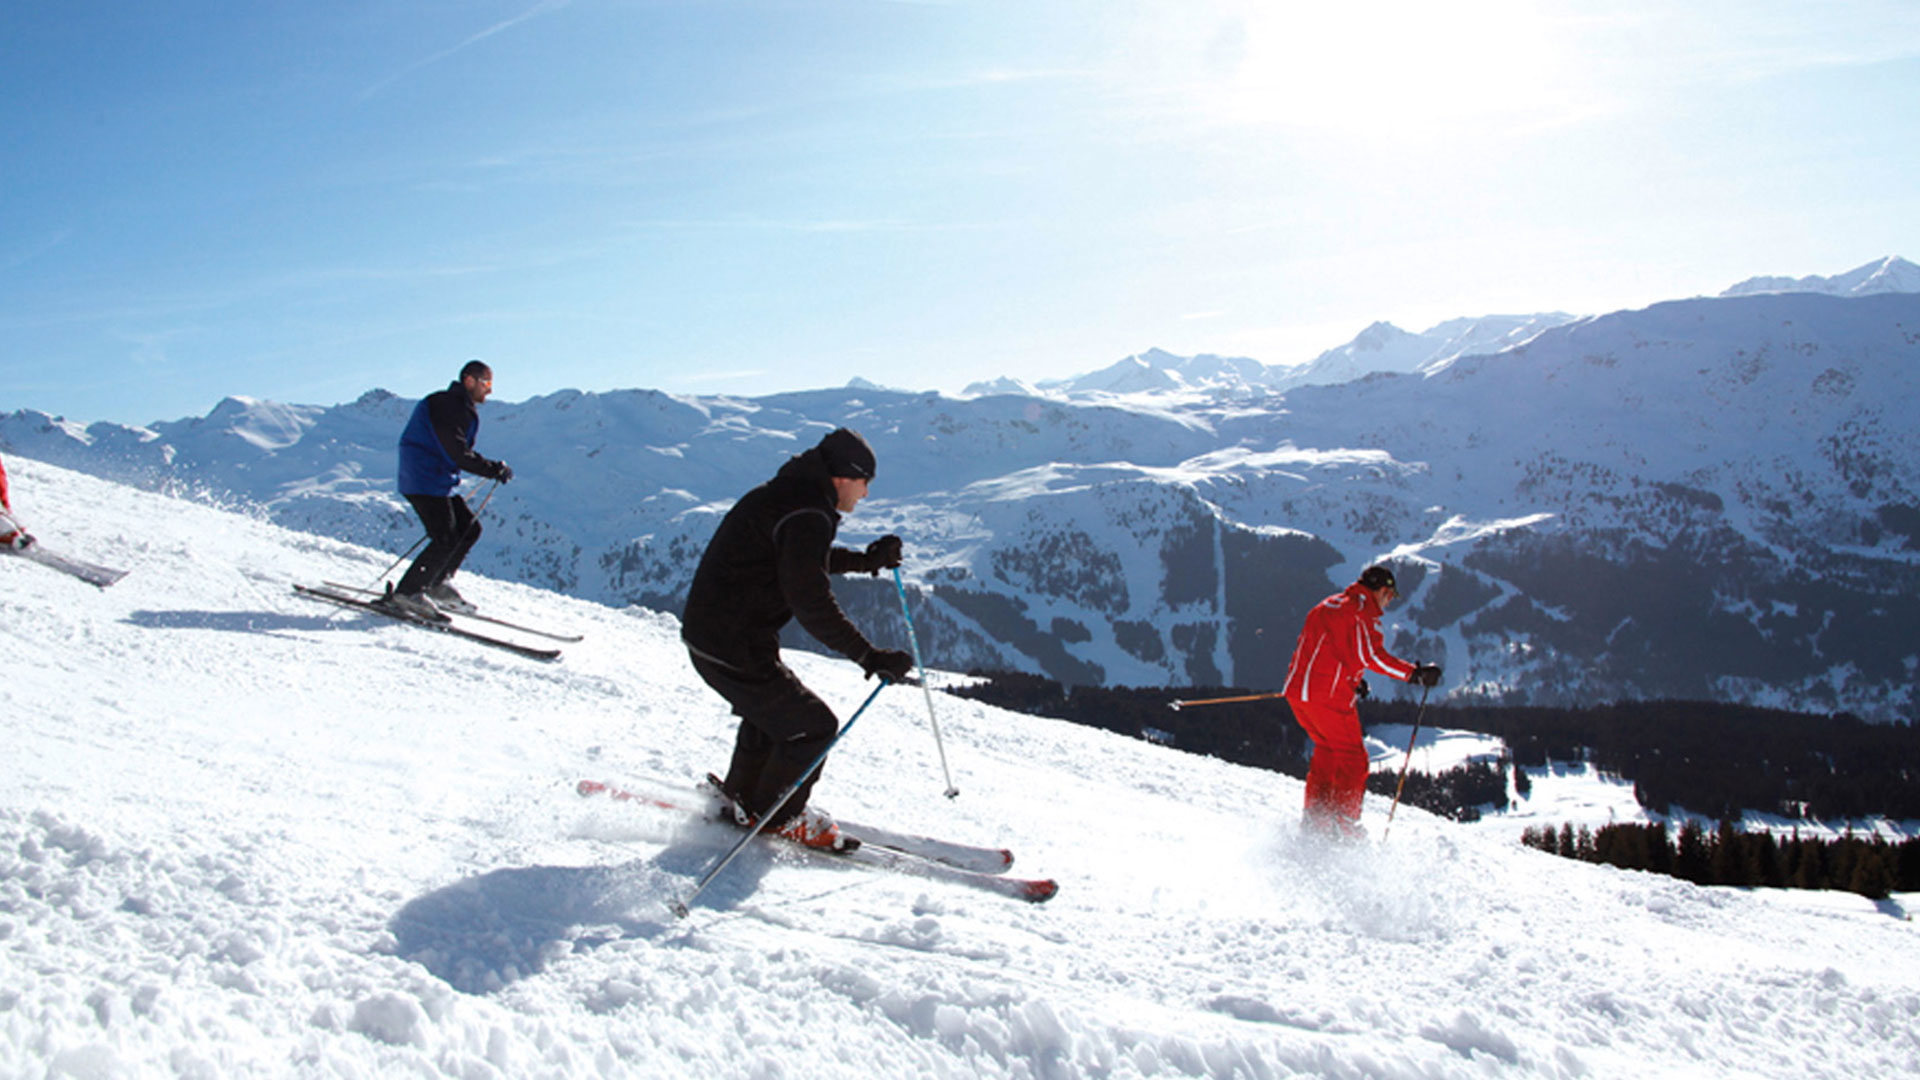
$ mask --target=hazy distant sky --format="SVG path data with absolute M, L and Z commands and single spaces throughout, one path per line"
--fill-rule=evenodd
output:
M 1588 314 L 1717 291 L 1753 274 L 1835 274 L 1891 253 L 1920 259 L 1920 5 L 1907 0 L 1623 0 L 1291 3 L 1223 0 L 880 0 L 214 3 L 0 4 L 0 407 L 137 423 L 202 414 L 227 394 L 331 405 L 378 386 L 411 396 L 441 387 L 470 356 L 493 363 L 502 401 L 573 387 L 748 395 L 869 380 L 940 390 L 1003 374 L 1043 379 L 1091 370 L 1152 346 L 1301 363 L 1382 318 L 1414 331 L 1453 316 L 1557 310 Z

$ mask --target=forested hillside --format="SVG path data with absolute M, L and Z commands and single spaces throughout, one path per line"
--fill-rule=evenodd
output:
M 1682 809 L 1718 820 L 1749 811 L 1808 821 L 1864 818 L 1920 819 L 1920 730 L 1908 724 L 1872 724 L 1846 714 L 1822 715 L 1708 702 L 1646 701 L 1574 709 L 1429 704 L 1420 720 L 1426 726 L 1495 735 L 1509 746 L 1513 766 L 1537 768 L 1552 762 L 1587 762 L 1603 773 L 1631 783 L 1642 806 L 1663 814 Z M 1037 676 L 993 674 L 953 694 L 1156 741 L 1181 749 L 1298 776 L 1305 774 L 1308 741 L 1281 699 L 1176 711 L 1168 707 L 1172 701 L 1253 693 L 1241 688 L 1145 689 L 1066 687 Z M 1407 797 L 1412 804 L 1460 818 L 1473 807 L 1505 802 L 1505 763 L 1456 770 L 1461 776 L 1410 781 Z M 1369 700 L 1359 706 L 1364 724 L 1412 724 L 1419 707 L 1412 702 Z

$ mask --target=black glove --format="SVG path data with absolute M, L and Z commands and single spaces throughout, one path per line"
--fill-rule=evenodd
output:
M 514 474 L 512 469 L 505 461 L 495 462 L 494 479 L 503 484 L 512 481 Z
M 869 573 L 876 577 L 881 570 L 899 567 L 902 561 L 902 540 L 898 535 L 888 534 L 868 544 L 865 549 L 865 557 Z
M 1366 699 L 1370 697 L 1370 689 L 1366 681 L 1363 678 L 1356 681 L 1354 691 L 1356 699 Z
M 875 648 L 869 650 L 859 662 L 868 679 L 878 674 L 891 682 L 904 682 L 910 678 L 913 670 L 913 658 L 907 651 Z
M 1431 687 L 1437 686 L 1441 679 L 1442 668 L 1436 664 L 1418 664 L 1408 681 L 1410 684 Z

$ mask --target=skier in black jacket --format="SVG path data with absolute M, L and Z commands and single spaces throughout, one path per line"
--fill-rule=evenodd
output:
M 847 618 L 833 595 L 828 574 L 886 570 L 901 564 L 900 537 L 886 535 L 860 551 L 832 546 L 841 516 L 865 497 L 877 464 L 872 449 L 858 433 L 842 427 L 824 436 L 818 445 L 788 460 L 773 479 L 746 493 L 724 517 L 704 553 L 689 590 L 681 632 L 697 673 L 727 700 L 741 720 L 723 792 L 750 821 L 759 819 L 831 741 L 840 727 L 834 714 L 780 659 L 779 630 L 794 618 L 821 643 L 859 663 L 866 674 L 900 682 L 911 675 L 913 661 L 905 651 L 875 648 Z M 829 815 L 807 805 L 817 768 L 767 825 L 768 830 L 816 847 L 840 847 L 839 831 Z

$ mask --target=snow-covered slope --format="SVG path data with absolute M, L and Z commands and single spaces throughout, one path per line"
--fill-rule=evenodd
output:
M 683 922 L 665 911 L 732 834 L 571 794 L 576 777 L 687 777 L 722 763 L 731 738 L 725 708 L 688 671 L 670 616 L 609 608 L 501 581 L 468 579 L 467 593 L 492 609 L 587 633 L 559 664 L 521 661 L 427 632 L 308 605 L 288 593 L 291 581 L 376 574 L 382 554 L 17 458 L 9 470 L 46 543 L 133 571 L 109 591 L 0 557 L 6 752 L 0 763 L 0 1076 L 321 1076 L 754 1078 L 1073 1077 L 1896 1077 L 1920 1071 L 1920 942 L 1904 896 L 1877 906 L 1853 896 L 1718 890 L 1555 859 L 1488 828 L 1465 829 L 1402 808 L 1386 846 L 1326 853 L 1297 842 L 1298 782 L 1101 733 L 940 698 L 941 719 L 962 796 L 943 800 L 919 694 L 883 694 L 830 763 L 816 798 L 837 813 L 1013 847 L 1021 870 L 1059 878 L 1060 897 L 1038 908 L 914 879 L 757 850 L 730 869 Z M 796 669 L 843 711 L 868 690 L 851 664 L 797 655 Z M 1370 799 L 1367 823 L 1378 833 L 1386 808 Z

